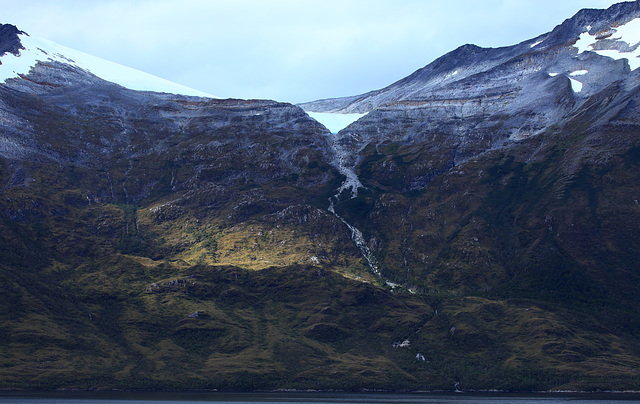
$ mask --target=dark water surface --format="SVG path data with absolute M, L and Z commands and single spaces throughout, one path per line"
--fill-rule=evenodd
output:
M 44 393 L 26 392 L 0 392 L 0 404 L 18 403 L 25 404 L 145 404 L 152 402 L 160 402 L 164 404 L 191 404 L 195 403 L 240 404 L 274 403 L 289 404 L 301 403 L 314 404 L 344 404 L 388 403 L 399 404 L 430 403 L 448 403 L 463 404 L 467 403 L 498 404 L 512 403 L 516 404 L 595 403 L 640 403 L 640 394 L 617 394 L 613 393 L 581 394 L 530 395 L 516 394 L 473 394 L 461 393 L 441 394 L 433 393 L 429 394 L 411 393 L 398 394 L 388 393 L 317 393 L 313 392 L 303 393 L 298 392 L 274 393 L 199 393 L 157 392 L 48 392 Z

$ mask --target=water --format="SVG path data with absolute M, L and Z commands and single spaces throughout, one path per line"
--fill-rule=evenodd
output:
M 197 403 L 238 404 L 271 403 L 292 404 L 296 403 L 319 404 L 370 404 L 383 403 L 402 404 L 425 403 L 445 403 L 464 404 L 468 403 L 495 404 L 512 403 L 516 404 L 597 403 L 640 403 L 640 394 L 557 394 L 553 395 L 471 394 L 429 394 L 407 393 L 403 394 L 381 393 L 259 393 L 188 393 L 166 392 L 48 392 L 44 393 L 0 392 L 0 404 L 118 404 L 147 404 L 151 402 L 160 402 L 164 404 L 190 404 Z
M 376 258 L 368 246 L 361 231 L 349 223 L 342 217 L 337 214 L 334 208 L 334 199 L 337 203 L 340 199 L 340 195 L 346 190 L 351 194 L 350 199 L 358 197 L 358 188 L 364 188 L 359 179 L 352 166 L 347 165 L 348 155 L 347 151 L 339 144 L 337 136 L 333 135 L 332 147 L 336 156 L 338 165 L 339 172 L 346 176 L 345 180 L 337 190 L 335 196 L 329 198 L 329 205 L 328 210 L 347 226 L 351 232 L 351 237 L 353 241 L 360 250 L 362 255 L 366 260 L 372 273 L 377 276 L 381 277 L 378 267 Z

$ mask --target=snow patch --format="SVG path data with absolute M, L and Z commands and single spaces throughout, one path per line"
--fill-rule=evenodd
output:
M 560 73 L 549 73 L 547 74 L 551 77 L 554 77 L 558 75 Z
M 540 40 L 536 42 L 531 45 L 530 48 L 534 48 L 535 47 L 544 41 L 542 40 Z
M 115 63 L 66 47 L 45 39 L 32 37 L 25 34 L 19 34 L 20 40 L 25 49 L 21 50 L 19 56 L 8 53 L 1 58 L 0 73 L 0 82 L 4 83 L 7 79 L 14 78 L 29 72 L 38 62 L 55 61 L 69 64 L 88 71 L 101 78 L 133 90 L 144 91 L 150 91 L 216 98 L 211 95 L 152 75 L 147 73 Z
M 586 70 L 580 70 L 572 72 L 568 75 L 573 76 L 584 75 L 588 73 L 588 71 Z
M 578 48 L 578 54 L 580 54 L 586 51 L 590 50 L 597 41 L 595 36 L 591 36 L 588 32 L 583 32 L 580 36 L 578 40 L 574 45 L 574 47 Z
M 323 113 L 317 112 L 305 111 L 309 116 L 325 126 L 333 133 L 338 133 L 338 132 L 357 120 L 366 115 L 366 113 L 364 114 L 352 113 L 348 114 L 332 113 Z
M 599 54 L 616 60 L 624 58 L 628 60 L 629 64 L 631 70 L 634 70 L 640 67 L 640 47 L 633 52 L 623 53 L 616 50 L 600 50 L 595 52 Z
M 616 28 L 616 37 L 619 36 L 617 39 L 624 41 L 628 43 L 632 46 L 640 42 L 640 18 L 637 18 L 633 20 L 622 26 Z
M 632 50 L 635 46 L 635 50 L 625 52 L 613 49 L 607 50 L 597 50 L 593 47 L 598 41 L 595 36 L 588 34 L 589 27 L 586 32 L 582 33 L 574 46 L 578 48 L 578 54 L 588 51 L 594 52 L 602 56 L 606 56 L 615 60 L 623 59 L 627 59 L 631 69 L 634 70 L 640 67 L 640 38 L 640 18 L 637 18 L 624 25 L 616 28 L 616 33 L 611 37 L 606 39 L 616 41 L 625 42 Z
M 574 92 L 578 93 L 582 91 L 583 85 L 581 82 L 575 79 L 571 78 L 568 79 L 570 79 L 572 88 Z

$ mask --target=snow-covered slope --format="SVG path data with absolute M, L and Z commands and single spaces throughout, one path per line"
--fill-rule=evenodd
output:
M 157 77 L 147 73 L 99 58 L 58 44 L 49 40 L 32 37 L 21 32 L 18 37 L 24 48 L 20 50 L 18 55 L 7 53 L 0 57 L 0 83 L 6 82 L 6 80 L 26 74 L 38 62 L 56 61 L 69 64 L 88 71 L 103 79 L 123 86 L 130 89 L 142 91 L 150 91 L 216 98 L 209 94 Z
M 627 59 L 631 70 L 637 69 L 640 65 L 640 18 L 636 18 L 629 22 L 616 28 L 603 32 L 592 34 L 588 31 L 581 34 L 579 39 L 575 45 L 581 53 L 589 51 L 617 60 L 622 59 Z M 591 26 L 587 28 L 591 31 Z

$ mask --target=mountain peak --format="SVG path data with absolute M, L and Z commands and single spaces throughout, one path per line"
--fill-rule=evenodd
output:
M 16 56 L 18 55 L 20 50 L 24 48 L 19 38 L 19 34 L 25 34 L 24 32 L 19 30 L 16 26 L 9 24 L 0 24 L 0 58 L 7 53 L 10 53 Z
M 465 102 L 482 104 L 480 116 L 487 113 L 519 113 L 533 105 L 541 105 L 545 103 L 530 103 L 534 99 L 548 99 L 551 104 L 555 103 L 558 95 L 564 84 L 571 84 L 574 93 L 568 97 L 582 100 L 608 86 L 612 77 L 625 78 L 624 63 L 616 63 L 621 59 L 626 59 L 631 71 L 636 69 L 640 62 L 640 1 L 618 3 L 606 9 L 583 9 L 556 27 L 552 31 L 514 45 L 496 48 L 486 48 L 471 44 L 465 44 L 440 57 L 409 75 L 381 89 L 354 96 L 308 102 L 299 105 L 308 112 L 359 113 L 364 114 L 378 109 L 397 108 L 406 109 L 427 108 L 428 102 L 439 113 L 450 107 L 452 102 L 461 105 Z M 566 78 L 556 86 L 547 86 L 546 78 L 555 76 L 561 72 Z M 588 64 L 592 65 L 592 73 L 579 78 L 574 77 Z M 557 112 L 545 114 L 552 121 L 563 113 Z M 487 102 L 496 97 L 501 97 L 492 104 Z M 375 114 L 367 116 L 373 120 Z M 569 105 L 561 102 L 563 108 Z
M 105 80 L 133 90 L 178 94 L 211 98 L 217 98 L 209 94 L 158 77 L 138 70 L 105 60 L 58 44 L 49 40 L 30 36 L 13 25 L 5 24 L 0 26 L 0 83 L 26 75 L 35 67 L 46 68 L 41 66 L 41 62 L 58 62 Z M 61 76 L 61 82 L 66 82 L 65 78 Z
M 554 28 L 548 37 L 553 39 L 554 44 L 564 43 L 576 39 L 581 33 L 588 32 L 595 34 L 601 31 L 605 31 L 620 25 L 623 25 L 636 18 L 640 15 L 640 1 L 633 1 L 614 4 L 607 9 L 596 9 L 586 8 L 579 11 L 573 16 Z

